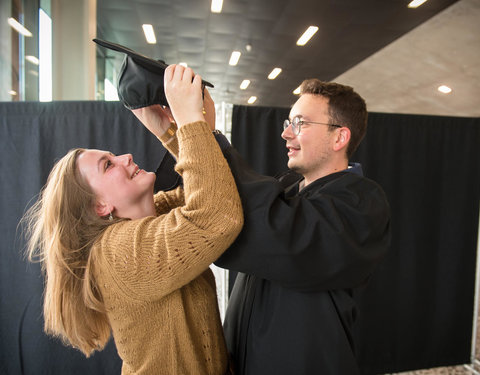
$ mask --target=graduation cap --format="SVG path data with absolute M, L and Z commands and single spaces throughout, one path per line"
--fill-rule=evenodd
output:
M 94 42 L 103 47 L 126 54 L 117 79 L 117 89 L 119 98 L 127 108 L 132 109 L 140 108 L 155 104 L 159 104 L 168 106 L 164 91 L 164 70 L 168 65 L 163 61 L 150 58 L 121 45 L 114 43 L 98 39 L 93 39 Z M 211 83 L 202 80 L 203 86 L 214 87 Z

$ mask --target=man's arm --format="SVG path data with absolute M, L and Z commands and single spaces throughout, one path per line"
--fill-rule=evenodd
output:
M 155 173 L 156 177 L 154 191 L 156 193 L 159 191 L 168 191 L 174 189 L 182 184 L 182 180 L 180 175 L 174 169 L 176 162 L 175 158 L 165 149 L 165 151 L 162 156 L 157 169 Z
M 216 263 L 218 266 L 250 274 L 276 282 L 287 287 L 308 291 L 322 290 L 353 287 L 365 282 L 375 266 L 385 253 L 388 247 L 390 235 L 389 207 L 382 189 L 372 181 L 346 173 L 318 190 L 289 199 L 285 198 L 282 186 L 276 179 L 260 175 L 249 168 L 235 149 L 229 148 L 224 152 L 235 178 L 241 196 L 245 219 L 244 228 L 235 242 Z

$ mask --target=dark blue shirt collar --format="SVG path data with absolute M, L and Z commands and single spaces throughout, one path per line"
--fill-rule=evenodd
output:
M 363 171 L 362 167 L 360 163 L 352 162 L 353 163 L 348 163 L 348 168 L 343 171 L 348 172 L 354 173 L 358 175 L 363 176 Z

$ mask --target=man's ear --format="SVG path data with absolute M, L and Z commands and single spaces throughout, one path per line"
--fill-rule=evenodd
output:
M 338 129 L 337 137 L 334 144 L 334 151 L 339 151 L 346 147 L 347 147 L 351 137 L 351 132 L 349 128 L 347 127 L 343 127 Z
M 114 208 L 110 205 L 102 201 L 98 200 L 97 200 L 95 204 L 95 210 L 98 216 L 103 217 L 109 215 L 112 211 L 113 213 Z

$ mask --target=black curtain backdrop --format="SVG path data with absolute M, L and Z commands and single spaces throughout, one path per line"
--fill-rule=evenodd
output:
M 146 170 L 154 171 L 166 150 L 120 103 L 98 102 L 57 102 L 49 103 L 0 103 L 0 168 L 2 175 L 0 180 L 1 202 L 0 224 L 2 236 L 0 244 L 0 373 L 9 375 L 28 374 L 109 374 L 120 374 L 122 365 L 112 341 L 105 350 L 87 359 L 78 351 L 64 346 L 57 340 L 47 337 L 43 332 L 42 303 L 43 280 L 39 265 L 30 263 L 23 256 L 24 243 L 18 223 L 27 206 L 31 205 L 46 179 L 54 163 L 71 148 L 81 147 L 108 150 L 116 154 L 132 153 L 136 163 Z
M 480 144 L 480 118 L 447 117 L 370 113 L 367 134 L 351 161 L 362 162 L 365 175 L 379 183 L 388 196 L 392 212 L 392 243 L 388 255 L 372 277 L 368 287 L 356 297 L 361 311 L 357 326 L 357 352 L 363 375 L 380 374 L 458 364 L 470 363 L 470 357 L 474 304 L 475 270 L 480 192 L 480 161 L 478 155 Z M 234 106 L 232 118 L 232 143 L 254 169 L 261 173 L 273 176 L 286 168 L 287 159 L 285 141 L 280 137 L 283 120 L 288 117 L 289 109 Z
M 366 175 L 380 183 L 388 195 L 392 209 L 393 239 L 389 254 L 372 278 L 370 285 L 359 297 L 361 312 L 358 326 L 358 355 L 364 374 L 377 374 L 469 362 L 473 312 L 474 279 L 480 186 L 480 171 L 478 153 L 480 142 L 480 119 L 379 114 L 372 113 L 369 119 L 369 131 L 353 160 L 362 162 Z M 130 112 L 118 103 L 98 102 L 55 102 L 51 103 L 0 103 L 1 226 L 2 230 L 0 274 L 0 374 L 119 374 L 121 364 L 112 342 L 105 350 L 86 360 L 79 351 L 63 346 L 59 341 L 44 336 L 41 306 L 43 284 L 38 264 L 27 263 L 22 254 L 24 243 L 17 223 L 45 182 L 53 163 L 74 147 L 100 148 L 119 154 L 130 152 L 141 167 L 147 170 L 155 170 L 165 151 L 154 137 L 141 126 Z M 288 116 L 289 109 L 234 106 L 232 141 L 250 164 L 261 173 L 274 175 L 285 169 L 287 158 L 284 142 L 280 137 L 283 119 Z

